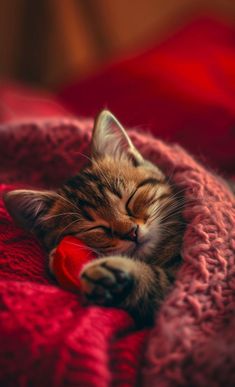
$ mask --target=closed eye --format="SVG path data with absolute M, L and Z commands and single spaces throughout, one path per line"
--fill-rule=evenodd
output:
M 161 182 L 157 179 L 153 178 L 148 178 L 139 183 L 139 184 L 135 190 L 128 199 L 125 205 L 125 208 L 128 215 L 134 218 L 135 218 L 135 216 L 129 208 L 129 204 L 131 200 L 138 190 L 142 187 L 146 185 L 150 185 L 154 186 L 159 184 Z
M 127 214 L 131 217 L 135 218 L 134 214 L 132 212 L 129 208 L 129 204 L 131 200 L 136 193 L 138 189 L 139 188 L 137 188 L 128 199 L 125 205 L 125 207 Z
M 126 211 L 128 215 L 129 216 L 133 218 L 136 218 L 134 214 L 132 212 L 126 204 Z
M 104 231 L 106 234 L 111 235 L 112 233 L 112 232 L 111 228 L 101 225 L 97 226 L 95 226 L 91 228 L 90 228 L 86 231 L 91 231 L 100 230 Z

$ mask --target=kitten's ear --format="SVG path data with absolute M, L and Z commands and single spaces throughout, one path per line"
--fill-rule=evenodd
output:
M 117 119 L 111 112 L 107 110 L 103 110 L 98 116 L 96 120 L 93 132 L 92 145 L 92 156 L 95 158 L 103 157 L 108 155 L 109 156 L 119 160 L 123 158 L 127 159 L 135 165 L 139 164 L 144 160 L 140 154 L 134 146 L 127 133 L 121 124 Z
M 25 228 L 29 230 L 33 230 L 40 220 L 40 218 L 45 212 L 52 201 L 56 194 L 51 191 L 41 191 L 25 190 L 20 190 L 10 191 L 4 194 L 3 198 L 7 209 L 10 214 L 16 222 L 16 223 Z

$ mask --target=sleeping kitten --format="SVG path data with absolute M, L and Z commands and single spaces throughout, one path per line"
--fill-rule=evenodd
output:
M 181 214 L 183 200 L 169 180 L 158 167 L 143 158 L 131 141 L 123 127 L 109 111 L 102 111 L 98 117 L 93 130 L 91 159 L 90 164 L 56 191 L 41 191 L 19 190 L 8 192 L 5 196 L 6 207 L 15 220 L 22 226 L 34 232 L 40 238 L 53 259 L 53 250 L 65 235 L 77 236 L 99 255 L 98 259 L 86 265 L 81 274 L 82 290 L 89 301 L 98 305 L 115 306 L 126 309 L 141 321 L 151 320 L 157 307 L 163 298 L 172 281 L 181 261 L 179 256 L 183 232 L 183 225 Z

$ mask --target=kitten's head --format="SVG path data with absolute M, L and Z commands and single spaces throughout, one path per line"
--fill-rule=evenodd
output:
M 115 254 L 126 254 L 141 259 L 148 257 L 152 254 L 174 227 L 178 228 L 179 220 L 175 195 L 170 184 L 159 168 L 143 158 L 134 146 L 125 130 L 115 117 L 108 111 L 104 111 L 99 114 L 94 127 L 92 139 L 92 149 L 90 163 L 82 171 L 65 183 L 63 187 L 55 192 L 51 191 L 36 191 L 18 190 L 9 192 L 5 196 L 6 206 L 13 217 L 23 226 L 36 231 L 38 235 L 42 237 L 46 245 L 50 248 L 54 247 L 64 235 L 73 235 L 84 241 L 87 245 L 102 255 Z

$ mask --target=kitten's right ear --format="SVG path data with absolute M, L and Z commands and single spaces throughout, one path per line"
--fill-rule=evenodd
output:
M 55 197 L 56 194 L 52 191 L 41 191 L 25 190 L 20 190 L 10 191 L 4 194 L 3 199 L 5 203 L 7 209 L 10 214 L 17 224 L 24 228 L 32 231 L 39 221 L 41 217 L 45 212 L 52 201 Z
M 93 133 L 92 142 L 92 156 L 96 159 L 100 157 L 107 156 L 111 157 L 118 161 L 123 158 L 128 161 L 135 165 L 140 165 L 143 161 L 142 157 L 133 144 L 125 129 L 118 120 L 111 112 L 107 110 L 103 110 L 98 116 L 95 122 Z

